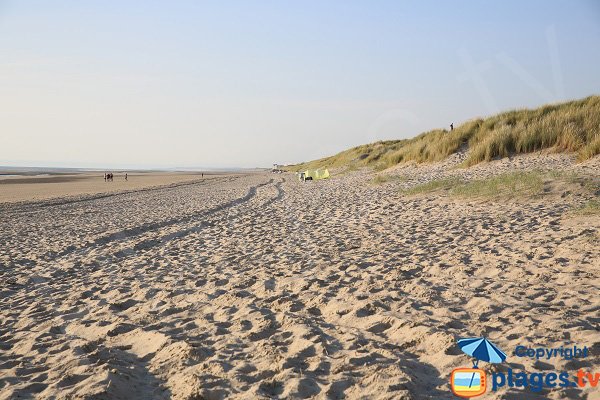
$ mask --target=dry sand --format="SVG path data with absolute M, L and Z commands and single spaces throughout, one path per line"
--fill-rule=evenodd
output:
M 277 398 L 358 399 L 452 399 L 447 378 L 453 368 L 470 366 L 470 359 L 456 348 L 456 338 L 485 335 L 509 354 L 508 365 L 482 365 L 488 372 L 512 368 L 534 372 L 590 369 L 600 373 L 600 243 L 598 215 L 580 216 L 572 212 L 594 196 L 573 189 L 536 198 L 502 200 L 460 200 L 438 193 L 408 198 L 398 189 L 441 176 L 461 174 L 466 180 L 513 169 L 563 169 L 577 171 L 598 179 L 599 159 L 575 165 L 569 156 L 536 155 L 483 164 L 467 170 L 450 169 L 457 160 L 426 166 L 404 166 L 388 172 L 404 178 L 375 186 L 366 172 L 348 174 L 326 181 L 298 183 L 292 174 L 253 174 L 222 177 L 172 187 L 26 203 L 0 203 L 0 399 L 22 398 L 257 399 Z M 559 347 L 570 343 L 589 346 L 593 355 L 583 360 L 552 359 L 543 362 L 511 356 L 516 345 Z M 599 399 L 598 388 L 570 388 L 536 393 L 515 388 L 487 394 L 486 398 L 528 399 L 567 398 Z

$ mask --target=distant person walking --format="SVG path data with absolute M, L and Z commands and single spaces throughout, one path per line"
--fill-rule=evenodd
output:
M 450 124 L 451 131 L 453 131 L 454 127 L 453 128 L 453 123 Z
M 125 177 L 126 182 L 128 179 L 128 175 L 126 172 Z
M 107 174 L 105 171 L 104 176 L 104 180 L 106 183 L 107 179 Z

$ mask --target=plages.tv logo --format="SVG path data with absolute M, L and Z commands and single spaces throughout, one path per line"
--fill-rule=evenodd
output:
M 457 368 L 452 371 L 450 377 L 450 383 L 452 391 L 457 397 L 469 398 L 479 396 L 486 392 L 487 388 L 486 381 L 486 375 L 484 371 L 478 368 L 479 361 L 494 363 L 501 363 L 506 359 L 507 355 L 495 345 L 487 339 L 482 337 L 476 338 L 467 338 L 458 340 L 458 344 L 462 351 L 475 359 L 472 368 Z
M 600 372 L 591 371 L 580 368 L 576 371 L 546 371 L 540 372 L 516 371 L 510 366 L 504 370 L 500 370 L 491 373 L 490 386 L 491 391 L 495 392 L 502 388 L 515 388 L 539 393 L 545 389 L 564 388 L 574 388 L 584 390 L 588 388 L 597 388 L 600 384 Z M 450 378 L 451 391 L 457 396 L 467 398 L 479 396 L 487 391 L 486 373 L 477 367 L 480 360 L 491 363 L 503 363 L 508 356 L 485 337 L 461 339 L 457 342 L 462 351 L 475 359 L 472 368 L 457 368 L 452 371 Z M 516 357 L 542 358 L 548 360 L 558 357 L 568 360 L 576 358 L 583 359 L 591 355 L 587 346 L 571 345 L 554 348 L 517 346 L 514 353 Z

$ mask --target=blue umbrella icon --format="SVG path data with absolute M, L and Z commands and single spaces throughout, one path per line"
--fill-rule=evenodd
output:
M 492 363 L 501 363 L 506 359 L 507 355 L 501 350 L 487 339 L 482 337 L 477 338 L 467 338 L 458 340 L 458 344 L 462 351 L 468 355 L 476 358 L 475 367 L 478 361 L 484 361 Z
M 475 358 L 473 368 L 477 368 L 478 362 L 483 361 L 493 363 L 501 363 L 506 359 L 507 355 L 501 350 L 487 339 L 482 337 L 477 338 L 467 338 L 458 340 L 458 345 L 464 353 Z M 475 374 L 473 373 L 469 387 L 471 387 Z

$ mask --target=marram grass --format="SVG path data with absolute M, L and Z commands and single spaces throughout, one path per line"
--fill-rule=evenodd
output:
M 551 186 L 547 186 L 548 183 L 559 181 L 569 184 L 571 189 L 582 190 L 590 195 L 597 196 L 600 190 L 597 180 L 586 176 L 580 176 L 573 173 L 567 173 L 536 170 L 532 171 L 523 171 L 509 172 L 481 179 L 465 181 L 455 177 L 448 177 L 434 180 L 417 185 L 410 188 L 401 190 L 401 193 L 408 196 L 438 192 L 461 198 L 531 198 L 552 193 Z M 597 198 L 585 204 L 579 212 L 585 214 L 597 214 L 600 203 Z
M 451 188 L 450 195 L 461 197 L 483 197 L 487 198 L 509 196 L 507 197 L 530 195 L 534 196 L 542 193 L 544 188 L 544 178 L 543 174 L 537 171 L 531 172 L 515 172 L 502 174 L 485 179 L 469 181 Z
M 535 196 L 543 193 L 545 174 L 539 171 L 533 171 L 529 172 L 511 172 L 477 180 L 463 181 L 456 177 L 450 177 L 433 180 L 401 191 L 401 193 L 409 196 L 421 194 L 427 194 L 435 192 L 444 192 L 454 197 L 475 198 L 486 198 L 524 196 Z
M 442 130 L 435 130 L 423 133 L 411 139 L 402 140 L 382 141 L 352 148 L 333 156 L 305 163 L 289 166 L 288 168 L 295 171 L 323 167 L 371 167 L 379 170 L 388 168 L 400 163 L 412 161 L 419 163 L 441 161 L 463 147 L 469 152 L 463 166 L 471 166 L 481 162 L 514 154 L 527 153 L 545 149 L 575 152 L 580 161 L 588 159 L 600 154 L 600 96 L 590 96 L 585 99 L 552 105 L 548 105 L 532 110 L 526 109 L 509 111 L 483 119 L 475 119 L 462 124 L 452 131 Z
M 576 210 L 576 213 L 582 215 L 596 215 L 600 214 L 600 200 L 591 200 L 586 203 L 580 208 Z

